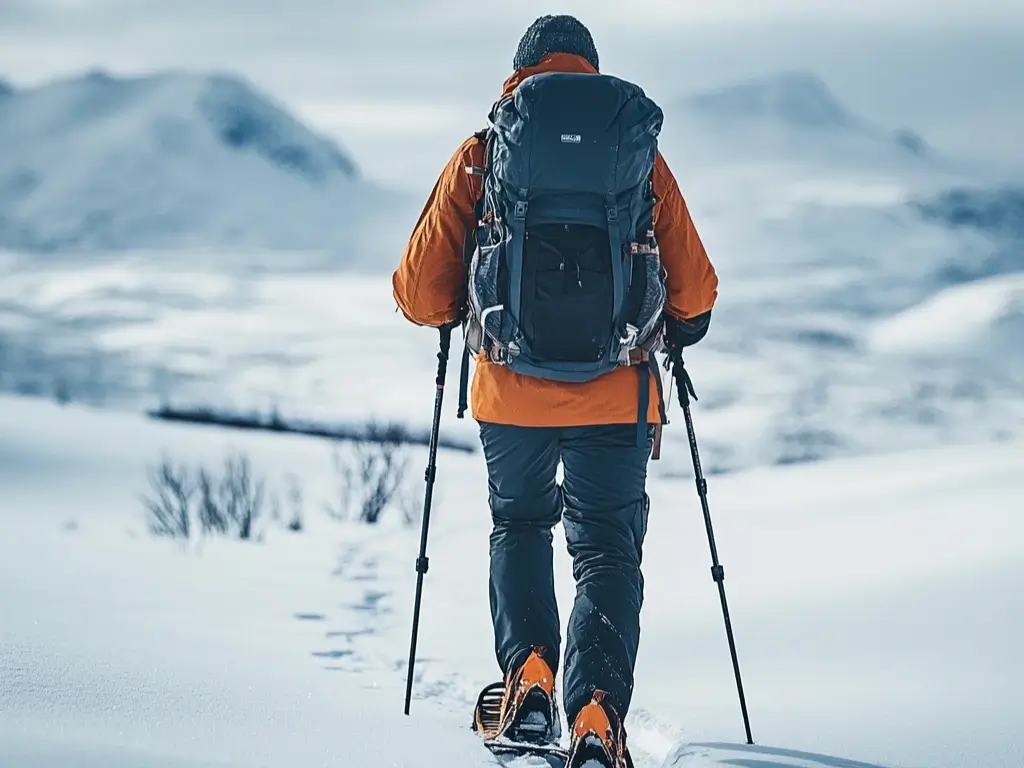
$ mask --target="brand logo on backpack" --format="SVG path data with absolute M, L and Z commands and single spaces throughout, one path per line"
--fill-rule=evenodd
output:
M 577 144 L 581 143 L 582 139 L 581 135 L 577 134 L 573 134 L 563 133 L 561 136 L 561 143 L 568 143 Z

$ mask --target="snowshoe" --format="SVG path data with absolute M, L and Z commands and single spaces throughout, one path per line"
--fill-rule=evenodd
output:
M 498 757 L 499 761 L 511 765 L 521 765 L 520 759 L 524 757 L 538 757 L 543 759 L 553 768 L 565 768 L 568 757 L 568 751 L 560 746 L 553 744 L 547 744 L 520 742 L 514 742 L 499 737 L 499 738 L 484 741 L 485 746 Z M 508 762 L 501 759 L 506 757 Z
M 571 740 L 565 768 L 635 768 L 626 745 L 626 735 L 621 720 L 613 707 L 605 700 L 603 691 L 595 691 L 592 700 L 578 714 L 572 727 Z
M 490 747 L 493 742 L 496 746 L 506 745 L 510 748 L 516 744 L 531 745 L 555 745 L 561 736 L 561 728 L 554 696 L 554 674 L 541 655 L 542 649 L 538 648 L 531 651 L 525 662 L 503 682 L 494 683 L 484 688 L 478 698 L 474 714 L 473 730 L 479 734 Z

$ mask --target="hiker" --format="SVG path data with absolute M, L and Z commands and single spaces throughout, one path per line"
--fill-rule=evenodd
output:
M 554 680 L 560 665 L 560 624 L 554 589 L 552 528 L 562 520 L 578 588 L 566 636 L 562 699 L 570 732 L 570 764 L 582 765 L 585 750 L 597 747 L 592 758 L 609 768 L 632 766 L 622 724 L 631 703 L 643 589 L 641 554 L 648 519 L 647 467 L 666 416 L 655 351 L 677 352 L 705 337 L 719 283 L 671 170 L 655 147 L 663 114 L 637 86 L 602 75 L 592 34 L 576 17 L 543 15 L 527 28 L 514 55 L 512 72 L 490 114 L 493 131 L 474 134 L 458 148 L 440 175 L 422 211 L 393 278 L 394 298 L 408 321 L 433 328 L 463 322 L 476 352 L 471 401 L 487 465 L 491 517 L 489 589 L 496 657 L 505 679 L 482 694 L 473 726 L 485 736 L 520 741 L 557 741 L 561 736 Z M 628 304 L 642 319 L 625 325 L 627 338 L 608 341 L 613 321 Z M 654 318 L 643 318 L 641 305 L 656 307 Z M 562 484 L 555 482 L 559 462 L 565 471 Z M 625 277 L 615 272 L 625 252 Z M 485 188 L 488 175 L 505 180 Z

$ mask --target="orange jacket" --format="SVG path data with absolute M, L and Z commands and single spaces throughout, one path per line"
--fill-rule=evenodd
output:
M 422 211 L 393 278 L 393 294 L 404 316 L 415 324 L 437 327 L 457 320 L 465 276 L 463 262 L 466 234 L 474 224 L 473 206 L 480 193 L 481 178 L 468 174 L 465 168 L 484 164 L 484 144 L 473 136 L 459 147 L 440 175 Z M 477 357 L 471 395 L 472 416 L 479 421 L 526 426 L 582 426 L 603 424 L 636 423 L 638 402 L 637 374 L 626 366 L 586 383 L 566 383 L 527 377 L 490 362 L 482 354 Z M 718 278 L 701 241 L 673 175 L 659 153 L 654 168 L 654 223 L 661 259 L 667 275 L 667 312 L 683 321 L 710 312 L 717 298 Z M 515 71 L 505 82 L 503 92 L 508 95 L 523 79 L 542 71 L 596 72 L 583 58 L 568 54 L 551 54 L 536 66 Z M 648 422 L 660 423 L 657 389 L 652 377 Z

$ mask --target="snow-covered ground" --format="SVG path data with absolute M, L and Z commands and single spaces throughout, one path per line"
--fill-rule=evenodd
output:
M 494 678 L 486 584 L 488 518 L 484 470 L 477 457 L 441 452 L 412 714 L 401 715 L 418 531 L 390 515 L 377 527 L 331 521 L 322 511 L 334 488 L 329 449 L 320 441 L 158 424 L 139 417 L 5 396 L 0 410 L 0 764 L 17 768 L 81 766 L 204 767 L 491 765 L 466 725 L 477 689 Z M 744 472 L 711 481 L 710 496 L 756 744 L 746 747 L 700 510 L 691 479 L 655 479 L 644 564 L 647 584 L 634 710 L 627 722 L 639 767 L 864 768 L 1017 768 L 1024 759 L 1019 737 L 1024 703 L 1024 526 L 1022 519 L 1024 443 L 1008 442 Z M 244 450 L 276 489 L 292 473 L 303 485 L 306 529 L 298 534 L 269 523 L 259 544 L 212 539 L 186 547 L 147 535 L 138 495 L 147 491 L 144 468 L 162 456 L 215 466 L 229 449 Z M 573 588 L 565 546 L 555 546 L 559 596 L 566 616 Z

